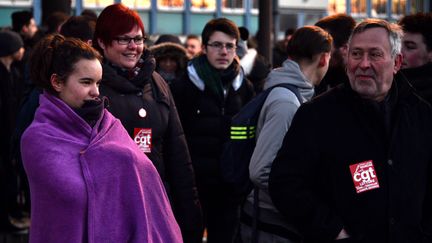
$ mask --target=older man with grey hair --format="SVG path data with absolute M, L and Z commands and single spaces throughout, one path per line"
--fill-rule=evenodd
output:
M 432 108 L 416 95 L 406 80 L 397 75 L 402 62 L 401 49 L 402 29 L 397 25 L 391 24 L 384 20 L 366 19 L 356 26 L 350 38 L 348 48 L 347 71 L 350 85 L 339 86 L 323 95 L 301 106 L 297 112 L 272 167 L 269 185 L 270 194 L 276 208 L 302 232 L 305 243 L 347 242 L 364 243 L 398 243 L 431 242 L 432 228 Z

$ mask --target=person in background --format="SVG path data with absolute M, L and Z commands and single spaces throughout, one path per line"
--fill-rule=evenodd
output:
M 12 29 L 19 34 L 20 34 L 25 44 L 25 50 L 29 47 L 31 47 L 35 44 L 35 40 L 33 39 L 35 36 L 38 30 L 35 20 L 33 17 L 33 15 L 30 11 L 22 10 L 24 11 L 19 11 L 13 12 L 11 16 L 12 22 Z
M 43 31 L 39 29 L 36 23 L 32 13 L 29 11 L 24 10 L 22 11 L 16 11 L 11 14 L 12 24 L 12 30 L 20 35 L 24 43 L 24 47 L 25 51 L 24 56 L 21 61 L 15 63 L 23 77 L 25 85 L 26 85 L 25 90 L 26 94 L 31 89 L 32 85 L 30 78 L 29 65 L 28 61 L 32 51 L 32 49 L 35 44 L 43 35 Z
M 273 160 L 282 144 L 283 139 L 290 126 L 295 113 L 302 103 L 311 100 L 314 94 L 314 86 L 318 85 L 328 69 L 332 44 L 332 36 L 317 26 L 306 26 L 295 31 L 287 47 L 288 59 L 278 68 L 271 71 L 263 89 L 268 89 L 284 83 L 291 84 L 297 88 L 303 100 L 298 100 L 295 94 L 287 88 L 277 87 L 270 92 L 261 110 L 257 125 L 257 136 L 256 145 L 249 166 L 249 172 L 250 178 L 254 185 L 254 189 L 247 198 L 243 206 L 243 210 L 241 230 L 242 242 L 250 242 L 265 243 L 269 242 L 288 243 L 301 243 L 301 236 L 296 228 L 280 214 L 271 201 L 268 190 L 268 178 Z M 253 225 L 254 220 L 256 220 L 258 232 L 254 232 Z M 254 199 L 257 193 L 259 199 Z M 256 219 L 252 217 L 259 215 Z
M 340 85 L 304 104 L 297 111 L 271 168 L 269 183 L 270 196 L 277 209 L 301 231 L 305 243 L 347 242 L 352 243 L 383 243 L 432 242 L 432 192 L 432 108 L 416 94 L 409 83 L 397 75 L 402 63 L 402 29 L 397 25 L 381 19 L 365 19 L 355 27 L 348 42 L 347 71 L 350 85 Z
M 23 96 L 22 82 L 22 75 L 13 63 L 22 60 L 24 53 L 24 45 L 20 35 L 10 30 L 0 31 L 0 194 L 2 198 L 0 201 L 0 232 L 10 233 L 27 229 L 24 227 L 17 227 L 13 221 L 23 218 L 21 207 L 22 202 L 16 198 L 20 198 L 20 188 L 18 182 L 20 177 L 18 166 L 14 163 L 11 151 L 11 145 L 12 133 L 15 129 L 17 112 L 20 103 Z
M 46 29 L 46 34 L 50 34 L 59 33 L 63 24 L 68 20 L 70 16 L 65 13 L 60 11 L 57 11 L 50 14 L 45 21 L 44 26 Z
M 97 13 L 93 10 L 89 9 L 85 9 L 81 12 L 80 16 L 86 17 L 87 18 L 92 21 L 96 22 L 97 20 Z
M 82 16 L 72 16 L 61 26 L 60 33 L 61 34 L 66 37 L 71 37 L 78 38 L 85 42 L 86 42 L 91 45 L 92 45 L 92 41 L 95 29 L 96 21 L 90 20 L 89 18 Z
M 249 47 L 249 30 L 245 27 L 239 27 L 240 39 L 237 45 L 236 53 L 240 60 L 240 63 L 246 76 L 251 82 L 254 86 L 254 89 L 256 94 L 260 93 L 263 89 L 265 81 L 268 75 L 271 70 L 271 65 L 265 57 L 259 54 L 255 48 Z
M 428 27 L 432 25 L 432 13 L 418 13 L 416 14 L 404 16 L 399 22 L 404 31 L 402 50 L 403 57 L 402 68 L 401 72 L 411 83 L 420 95 L 427 101 L 432 104 L 432 29 Z
M 199 55 L 202 50 L 202 45 L 199 36 L 190 34 L 186 37 L 185 46 L 185 47 L 187 50 L 189 58 L 192 58 L 198 55 Z
M 272 64 L 274 69 L 275 68 L 280 67 L 287 57 L 286 47 L 287 47 L 289 41 L 296 29 L 294 28 L 289 28 L 285 30 L 284 38 L 276 43 L 273 48 L 273 60 Z
M 230 196 L 230 188 L 223 183 L 220 172 L 220 157 L 224 141 L 228 140 L 229 129 L 231 118 L 254 96 L 253 85 L 245 78 L 236 54 L 237 43 L 240 39 L 238 28 L 233 21 L 224 18 L 219 18 L 208 21 L 202 32 L 203 49 L 201 54 L 191 60 L 187 67 L 187 79 L 172 84 L 172 90 L 185 132 L 191 154 L 193 165 L 196 173 L 198 190 L 204 213 L 206 227 L 208 232 L 207 243 L 231 242 L 239 222 L 239 212 L 240 204 L 239 199 Z
M 178 36 L 169 34 L 163 34 L 162 36 L 161 34 L 155 42 L 154 45 L 159 45 L 157 44 L 165 43 L 170 42 L 168 43 L 173 43 L 181 45 L 181 42 Z
M 402 69 L 419 67 L 428 64 L 432 61 L 432 30 L 426 26 L 432 23 L 432 13 L 418 13 L 416 14 L 408 15 L 401 18 L 398 25 L 401 25 L 404 31 L 402 51 L 404 59 L 403 58 Z
M 342 83 L 348 84 L 349 82 L 345 69 L 346 69 L 347 44 L 350 35 L 355 26 L 356 22 L 351 16 L 344 14 L 337 14 L 325 17 L 319 20 L 315 25 L 322 28 L 331 34 L 333 38 L 334 42 L 333 41 L 332 55 L 329 69 L 321 83 L 315 89 L 315 95 L 318 95 Z
M 189 61 L 186 49 L 181 45 L 175 43 L 169 42 L 161 43 L 151 46 L 149 49 L 152 54 L 156 60 L 156 70 L 171 87 L 172 82 L 177 82 L 185 79 L 187 62 Z
M 173 214 L 163 185 L 155 168 L 147 156 L 141 152 L 129 136 L 119 121 L 105 109 L 107 100 L 99 98 L 99 87 L 102 77 L 101 55 L 88 44 L 73 38 L 67 39 L 60 35 L 49 35 L 36 45 L 31 58 L 31 79 L 45 91 L 40 98 L 40 105 L 36 112 L 35 119 L 23 135 L 21 142 L 23 154 L 23 162 L 29 179 L 32 199 L 30 243 L 79 242 L 128 242 L 143 243 L 147 242 L 174 243 L 182 243 L 180 231 Z
M 161 176 L 171 202 L 175 216 L 181 228 L 184 242 L 202 242 L 202 216 L 200 203 L 198 197 L 194 173 L 189 152 L 184 134 L 169 86 L 155 70 L 155 60 L 148 49 L 144 45 L 145 35 L 144 26 L 138 13 L 121 4 L 114 4 L 105 8 L 100 14 L 97 20 L 93 44 L 103 56 L 103 72 L 100 90 L 102 95 L 107 96 L 110 105 L 107 109 L 120 120 L 128 133 L 132 137 L 143 153 L 147 155 L 153 163 Z

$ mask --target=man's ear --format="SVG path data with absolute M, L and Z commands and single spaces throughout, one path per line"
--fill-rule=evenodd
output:
M 50 78 L 50 81 L 51 85 L 55 91 L 59 93 L 60 92 L 62 91 L 63 83 L 60 79 L 58 75 L 56 74 L 52 74 Z
M 400 69 L 402 64 L 403 58 L 402 54 L 397 54 L 395 58 L 394 69 L 393 73 L 396 74 Z
M 340 47 L 339 48 L 340 53 L 344 61 L 344 63 L 346 63 L 348 55 L 348 44 L 345 44 Z
M 105 46 L 106 47 L 102 40 L 98 38 L 97 40 L 98 44 L 101 48 L 101 49 L 105 50 Z
M 27 25 L 23 25 L 21 28 L 20 33 L 27 33 L 28 31 L 28 26 Z
M 427 57 L 428 55 L 428 62 L 432 62 L 432 50 L 430 52 L 429 50 Z
M 331 54 L 330 56 L 330 53 L 321 53 L 319 56 L 318 67 L 322 67 L 326 65 L 327 65 L 328 61 L 329 62 Z

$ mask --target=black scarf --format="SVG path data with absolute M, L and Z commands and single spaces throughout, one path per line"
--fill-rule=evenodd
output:
M 207 59 L 206 55 L 203 54 L 191 60 L 192 63 L 200 79 L 204 81 L 205 87 L 209 89 L 211 93 L 212 93 L 217 97 L 222 100 L 224 99 L 224 90 L 228 90 L 233 81 L 240 71 L 240 67 L 239 63 L 238 58 L 235 58 L 231 65 L 227 69 L 223 70 L 218 70 L 211 66 Z
M 78 115 L 82 118 L 92 127 L 94 126 L 101 116 L 103 110 L 106 106 L 106 96 L 101 99 L 98 98 L 94 100 L 86 100 L 84 103 L 82 107 L 73 109 Z

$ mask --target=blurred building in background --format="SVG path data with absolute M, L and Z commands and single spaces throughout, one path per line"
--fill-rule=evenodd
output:
M 258 29 L 258 0 L 0 0 L 0 27 L 10 26 L 10 16 L 12 12 L 25 9 L 32 9 L 36 20 L 40 25 L 42 16 L 42 7 L 43 3 L 50 6 L 62 2 L 71 5 L 71 15 L 79 15 L 83 9 L 90 9 L 98 13 L 105 7 L 115 2 L 121 2 L 126 5 L 137 10 L 145 23 L 146 31 L 150 34 L 175 34 L 179 35 L 200 34 L 203 27 L 208 20 L 217 17 L 228 17 L 238 25 L 247 27 L 253 35 Z M 391 21 L 397 21 L 402 15 L 420 12 L 431 12 L 430 0 L 260 0 L 264 1 L 272 1 L 273 9 L 273 31 L 277 39 L 283 35 L 285 30 L 289 28 L 296 28 L 306 25 L 314 24 L 319 18 L 336 13 L 345 13 L 350 14 L 357 19 L 362 19 L 368 17 L 374 17 L 387 19 Z

